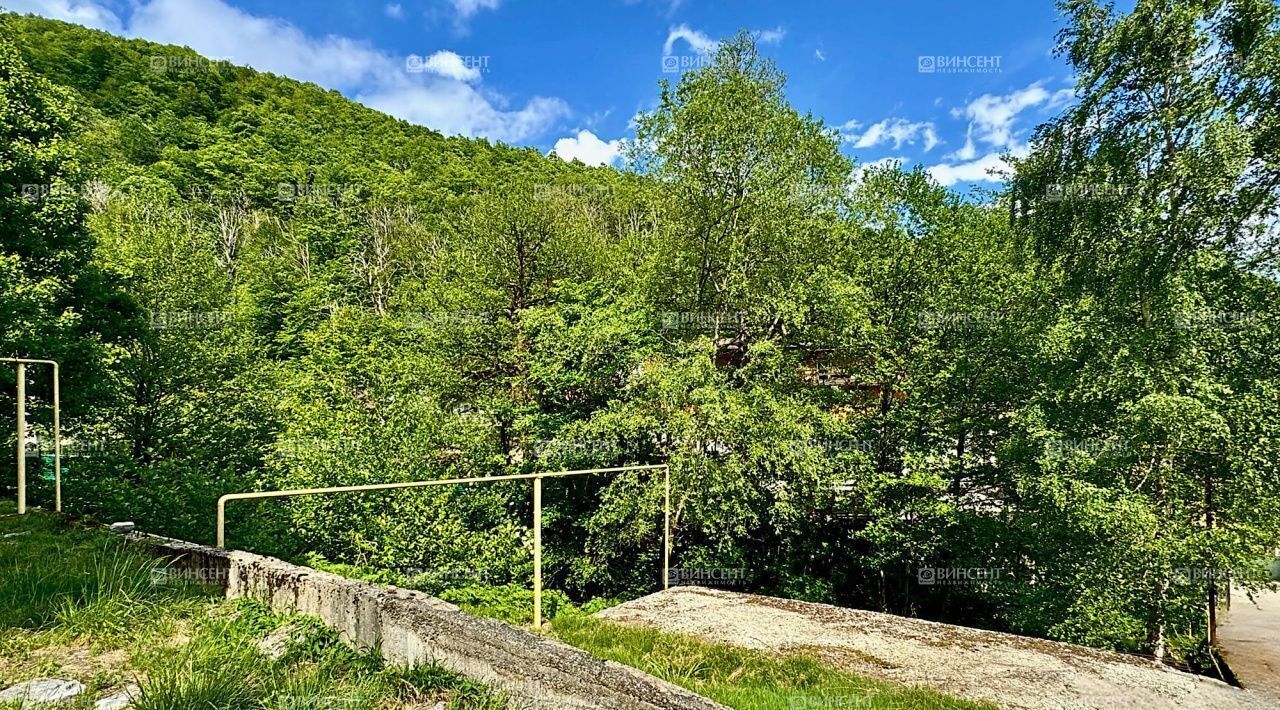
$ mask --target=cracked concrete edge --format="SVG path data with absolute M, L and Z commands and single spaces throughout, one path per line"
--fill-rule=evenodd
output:
M 508 693 L 512 707 L 541 709 L 594 708 L 609 710 L 725 710 L 722 705 L 632 667 L 602 659 L 551 638 L 492 619 L 469 615 L 454 605 L 424 593 L 356 580 L 242 551 L 221 549 L 171 538 L 132 533 L 129 541 L 148 546 L 155 555 L 169 560 L 171 573 L 223 585 L 228 598 L 254 597 L 276 609 L 317 616 L 353 646 L 378 649 L 387 662 L 408 664 L 434 663 L 468 678 Z

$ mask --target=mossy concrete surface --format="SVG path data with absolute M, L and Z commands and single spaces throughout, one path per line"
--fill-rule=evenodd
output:
M 1278 707 L 1263 695 L 1168 667 L 1149 659 L 1064 643 L 868 611 L 699 587 L 675 587 L 601 611 L 597 617 L 773 653 L 805 653 L 839 669 L 904 685 L 925 688 L 1002 707 L 1041 710 L 1079 709 L 1084 710 L 1152 710 L 1156 708 L 1250 710 Z
M 386 661 L 411 664 L 432 663 L 507 693 L 515 706 L 547 709 L 594 708 L 605 710 L 721 710 L 724 706 L 631 667 L 594 657 L 586 652 L 534 632 L 465 613 L 457 607 L 424 593 L 351 579 L 267 557 L 152 536 L 134 536 L 137 542 L 150 545 L 157 554 L 174 560 L 170 573 L 225 585 L 228 598 L 252 597 L 266 602 L 275 609 L 319 617 L 351 644 L 380 650 Z

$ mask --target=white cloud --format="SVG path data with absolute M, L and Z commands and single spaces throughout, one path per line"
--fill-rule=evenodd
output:
M 930 150 L 940 142 L 933 126 L 930 122 L 923 130 L 924 148 L 926 152 Z
M 979 158 L 966 162 L 954 164 L 940 164 L 928 168 L 927 172 L 940 184 L 944 186 L 950 186 L 958 182 L 1000 182 L 1002 178 L 988 174 L 989 170 L 1007 170 L 1009 166 L 998 153 L 991 153 Z
M 498 8 L 500 4 L 500 0 L 450 0 L 456 14 L 461 21 L 465 21 L 477 13 L 482 10 L 493 10 Z
M 387 4 L 384 9 L 386 15 L 391 18 L 396 19 L 403 19 L 404 15 L 402 7 L 398 2 L 394 4 Z
M 718 47 L 720 41 L 699 30 L 694 29 L 683 23 L 671 27 L 663 47 L 663 56 L 672 56 L 676 42 L 682 40 L 688 44 L 697 54 L 706 55 L 714 54 Z M 779 44 L 786 35 L 786 30 L 779 26 L 773 29 L 757 30 L 752 33 L 759 44 Z
M 952 117 L 968 119 L 965 143 L 961 148 L 942 157 L 945 163 L 929 167 L 928 172 L 941 184 L 947 186 L 960 182 L 1000 182 L 1002 178 L 987 174 L 992 169 L 1006 171 L 1010 168 L 1001 156 L 1006 153 L 1016 156 L 1023 156 L 1030 150 L 1025 138 L 1026 129 L 1018 125 L 1020 117 L 1029 110 L 1047 111 L 1061 107 L 1075 98 L 1073 89 L 1063 89 L 1052 92 L 1045 89 L 1041 81 L 1003 95 L 984 94 L 962 107 L 951 109 Z M 985 147 L 985 154 L 979 156 L 979 143 Z
M 1050 98 L 1046 108 L 1050 110 L 1056 109 L 1066 105 L 1076 98 L 1076 93 L 1074 88 L 1065 88 L 1054 92 Z
M 971 161 L 977 156 L 977 150 L 973 138 L 973 127 L 971 123 L 966 131 L 966 139 L 964 145 L 959 149 L 942 157 L 945 160 Z
M 718 41 L 711 38 L 703 32 L 691 28 L 686 24 L 682 24 L 671 27 L 663 48 L 663 56 L 671 56 L 676 41 L 683 40 L 696 52 L 700 54 L 712 54 L 718 46 Z
M 859 133 L 861 124 L 855 121 L 848 122 L 840 127 L 845 143 L 852 143 L 854 148 L 862 149 L 874 147 L 892 140 L 894 149 L 899 149 L 904 144 L 915 144 L 918 140 L 923 141 L 925 151 L 930 150 L 940 142 L 933 122 L 912 122 L 899 118 L 887 118 L 868 127 L 866 131 Z
M 593 130 L 613 113 L 613 108 L 611 107 L 602 111 L 598 111 L 582 118 L 583 125 L 589 130 Z
M 826 58 L 820 49 L 815 49 L 815 58 L 822 62 L 826 62 Z
M 144 0 L 133 5 L 127 24 L 103 5 L 80 0 L 0 0 L 12 9 L 79 22 L 127 36 L 144 38 L 154 42 L 189 46 L 204 55 L 336 89 L 373 108 L 444 133 L 486 137 L 512 143 L 530 140 L 544 134 L 570 112 L 568 106 L 558 98 L 532 97 L 522 108 L 510 108 L 506 97 L 479 84 L 479 69 L 467 66 L 454 52 L 436 52 L 422 66 L 429 71 L 408 72 L 405 58 L 393 56 L 362 41 L 336 35 L 310 36 L 285 20 L 252 15 L 218 0 Z M 454 0 L 460 14 L 498 7 L 498 0 Z
M 570 114 L 567 104 L 558 98 L 535 97 L 519 110 L 502 110 L 473 87 L 464 83 L 446 80 L 438 80 L 430 85 L 406 84 L 355 96 L 356 100 L 373 108 L 414 123 L 427 126 L 446 134 L 481 136 L 512 143 L 523 141 L 543 134 L 554 126 L 556 121 Z
M 763 44 L 779 44 L 784 38 L 786 34 L 785 30 L 780 26 L 770 30 L 761 30 L 754 33 L 758 43 Z
M 233 62 L 338 89 L 351 89 L 381 81 L 387 73 L 398 73 L 402 65 L 366 43 L 335 35 L 314 39 L 282 19 L 257 17 L 230 6 L 219 0 L 153 0 L 136 7 L 128 25 L 127 34 L 157 42 L 189 46 L 204 55 L 225 58 Z
M 89 0 L 3 0 L 2 7 L 7 10 L 23 14 L 31 13 L 45 17 L 75 23 L 88 27 L 119 34 L 123 26 L 118 16 L 109 9 Z
M 957 118 L 967 118 L 970 122 L 970 136 L 976 134 L 977 139 L 997 150 L 1012 150 L 1022 148 L 1022 143 L 1014 126 L 1015 121 L 1022 112 L 1051 100 L 1059 100 L 1060 92 L 1052 96 L 1041 86 L 1041 82 L 1036 82 L 1024 88 L 1002 96 L 986 94 L 974 100 L 962 108 L 953 109 L 951 114 Z
M 560 139 L 554 144 L 553 152 L 568 163 L 576 159 L 588 165 L 603 165 L 612 164 L 617 158 L 622 147 L 622 140 L 604 141 L 588 130 L 580 130 L 577 135 Z
M 446 50 L 441 50 L 424 59 L 421 64 L 422 69 L 443 77 L 466 82 L 480 80 L 480 68 L 476 66 L 470 66 L 456 53 Z

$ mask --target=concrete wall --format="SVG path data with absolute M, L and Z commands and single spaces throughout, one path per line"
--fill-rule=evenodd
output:
M 567 708 L 595 708 L 625 710 L 714 710 L 723 706 L 630 667 L 596 658 L 585 652 L 536 633 L 463 612 L 455 606 L 424 593 L 354 580 L 273 559 L 238 551 L 228 551 L 166 538 L 138 537 L 161 555 L 174 560 L 172 574 L 225 584 L 228 598 L 251 597 L 263 600 L 276 609 L 317 616 L 353 645 L 378 649 L 389 662 L 413 664 L 433 662 L 473 680 L 507 691 L 514 707 L 559 710 Z

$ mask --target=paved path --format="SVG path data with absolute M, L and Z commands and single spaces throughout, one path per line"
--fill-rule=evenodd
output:
M 1258 593 L 1252 602 L 1242 590 L 1233 590 L 1230 610 L 1219 628 L 1219 644 L 1228 663 L 1242 685 L 1271 698 L 1280 706 L 1280 592 L 1270 591 Z
M 990 702 L 1004 708 L 1047 710 L 1163 710 L 1173 708 L 1189 710 L 1275 709 L 1280 705 L 1260 693 L 1235 688 L 1215 680 L 1184 673 L 1146 659 L 1062 643 L 859 610 L 694 587 L 677 587 L 600 611 L 599 617 L 703 637 L 711 640 L 776 653 L 801 652 L 812 654 L 835 666 L 903 684 L 930 687 L 957 696 Z

